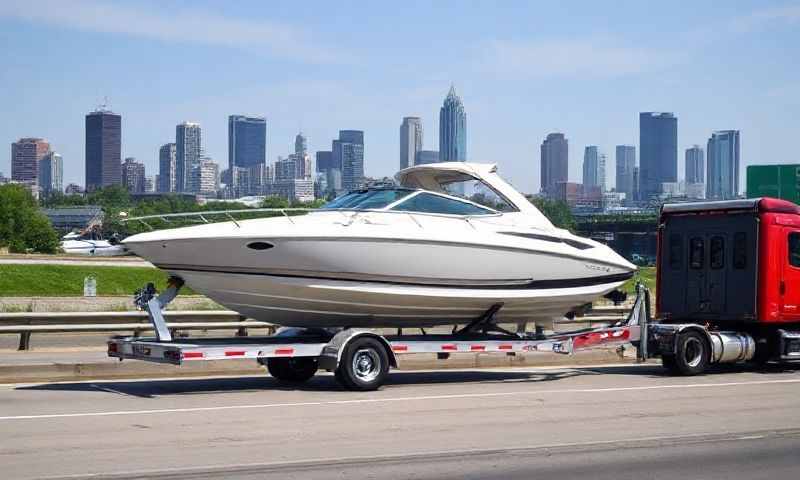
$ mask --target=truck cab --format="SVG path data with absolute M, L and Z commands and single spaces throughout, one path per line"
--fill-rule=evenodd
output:
M 757 198 L 726 201 L 701 202 L 664 205 L 660 214 L 658 240 L 656 305 L 658 322 L 654 327 L 655 336 L 661 335 L 661 352 L 668 367 L 674 361 L 681 361 L 680 332 L 693 330 L 704 335 L 709 352 L 708 362 L 715 363 L 715 348 L 731 348 L 724 341 L 738 342 L 742 353 L 734 360 L 771 359 L 791 360 L 800 355 L 800 253 L 800 207 L 788 201 L 770 198 Z

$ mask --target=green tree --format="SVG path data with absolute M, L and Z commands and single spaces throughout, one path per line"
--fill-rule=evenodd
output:
M 11 184 L 0 186 L 0 247 L 8 247 L 10 251 L 23 253 L 31 251 L 39 253 L 56 253 L 60 246 L 59 238 L 47 217 L 39 211 L 37 203 L 28 190 L 21 185 Z
M 569 230 L 574 232 L 576 228 L 576 222 L 575 218 L 570 210 L 568 205 L 564 202 L 540 197 L 529 197 L 527 198 L 557 227 Z

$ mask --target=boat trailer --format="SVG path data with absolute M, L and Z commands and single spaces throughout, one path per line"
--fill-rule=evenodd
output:
M 398 367 L 397 356 L 421 353 L 436 354 L 438 359 L 445 359 L 455 353 L 492 353 L 509 355 L 543 353 L 570 354 L 582 350 L 631 343 L 637 348 L 637 357 L 641 360 L 648 358 L 646 335 L 649 319 L 650 292 L 642 285 L 637 285 L 635 302 L 626 319 L 607 327 L 591 328 L 545 335 L 541 331 L 512 333 L 492 323 L 495 313 L 502 308 L 502 304 L 492 305 L 486 313 L 466 326 L 447 334 L 404 335 L 400 328 L 397 335 L 382 335 L 370 330 L 350 328 L 336 330 L 324 329 L 282 328 L 274 335 L 265 337 L 241 337 L 174 339 L 164 319 L 163 311 L 177 295 L 184 282 L 173 276 L 164 291 L 158 295 L 152 283 L 138 291 L 134 299 L 135 304 L 146 312 L 154 327 L 156 338 L 121 336 L 108 340 L 108 355 L 113 357 L 179 365 L 189 362 L 249 358 L 265 365 L 273 376 L 282 381 L 297 383 L 308 380 L 320 369 L 334 372 L 339 383 L 350 390 L 375 390 L 384 383 L 390 367 Z

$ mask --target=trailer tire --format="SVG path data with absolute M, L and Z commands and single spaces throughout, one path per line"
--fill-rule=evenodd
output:
M 385 346 L 377 339 L 367 337 L 356 339 L 346 346 L 336 371 L 336 379 L 345 388 L 358 391 L 369 391 L 378 389 L 384 382 L 388 374 L 390 365 L 389 356 Z
M 313 357 L 296 357 L 294 358 L 268 358 L 266 363 L 268 371 L 273 377 L 282 382 L 291 383 L 302 383 L 308 381 L 316 374 L 318 367 L 317 359 Z
M 676 355 L 674 356 L 675 362 L 676 373 L 686 376 L 692 376 L 702 374 L 707 368 L 710 362 L 711 354 L 710 345 L 705 336 L 701 333 L 693 330 L 689 330 L 678 335 L 677 342 Z

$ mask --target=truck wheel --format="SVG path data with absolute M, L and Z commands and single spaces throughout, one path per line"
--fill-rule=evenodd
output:
M 290 383 L 301 383 L 306 381 L 314 376 L 318 368 L 317 359 L 313 357 L 298 357 L 294 358 L 267 358 L 267 368 L 270 374 L 279 381 Z
M 681 374 L 677 366 L 677 363 L 674 355 L 662 355 L 662 365 L 670 374 L 674 375 Z
M 388 375 L 389 367 L 389 356 L 383 344 L 374 338 L 360 338 L 354 340 L 346 347 L 336 372 L 336 380 L 346 388 L 351 390 L 364 391 L 376 390 L 382 385 Z
M 696 331 L 687 331 L 679 335 L 678 340 L 677 351 L 674 358 L 675 362 L 676 373 L 687 376 L 697 375 L 703 373 L 709 365 L 711 356 L 710 347 L 705 337 L 700 333 Z

